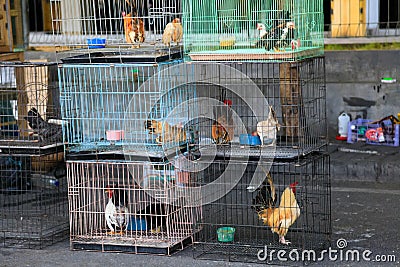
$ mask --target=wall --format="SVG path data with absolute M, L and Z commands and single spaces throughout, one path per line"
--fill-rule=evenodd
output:
M 341 112 L 345 111 L 354 118 L 359 117 L 375 120 L 392 114 L 397 116 L 400 111 L 400 50 L 394 50 L 392 51 L 339 51 L 325 52 L 326 62 L 327 104 L 327 114 L 329 133 L 329 138 L 334 138 L 337 133 L 337 118 Z M 393 84 L 381 84 L 381 77 L 392 77 L 397 79 L 397 83 Z

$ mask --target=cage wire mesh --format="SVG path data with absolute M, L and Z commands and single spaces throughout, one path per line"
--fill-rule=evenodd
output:
M 209 162 L 201 161 L 197 163 L 208 167 L 198 173 L 199 184 L 202 185 L 217 181 L 218 176 L 225 175 L 228 182 L 240 173 L 241 168 L 246 169 L 236 186 L 220 199 L 202 206 L 202 216 L 195 226 L 199 233 L 195 235 L 194 252 L 194 257 L 200 259 L 278 264 L 277 255 L 273 251 L 283 250 L 287 252 L 295 250 L 301 255 L 303 250 L 313 250 L 316 254 L 329 246 L 331 233 L 331 188 L 329 172 L 329 156 L 325 154 L 315 153 L 298 161 L 274 161 L 270 166 L 265 160 L 253 161 L 227 160 L 223 161 L 219 160 Z M 265 179 L 263 185 L 253 192 L 248 191 L 248 185 L 254 175 L 264 175 Z M 279 230 L 288 230 L 284 235 L 285 241 L 290 241 L 290 244 L 280 243 Z M 288 193 L 291 184 L 295 185 L 295 194 Z M 299 215 L 292 215 L 292 211 L 296 211 L 296 202 L 300 211 Z M 228 163 L 237 168 L 227 169 Z M 266 184 L 275 189 L 267 190 Z M 312 256 L 304 261 L 313 261 Z M 272 179 L 272 183 L 267 183 L 268 178 Z M 282 219 L 287 219 L 287 223 L 283 223 Z M 290 260 L 283 264 L 291 264 Z M 257 169 L 258 164 L 263 168 Z M 275 194 L 275 201 L 271 198 Z M 224 185 L 229 186 L 226 181 Z
M 108 62 L 133 61 L 138 57 L 140 61 L 153 60 L 158 60 L 171 57 L 181 57 L 182 28 L 180 23 L 181 15 L 181 5 L 179 0 L 119 0 L 115 1 L 107 0 L 74 0 L 66 1 L 50 0 L 56 5 L 52 12 L 53 30 L 53 38 L 60 58 L 70 58 L 75 60 L 98 61 Z M 170 23 L 165 36 L 163 33 L 169 22 Z M 171 24 L 174 19 L 179 20 Z
M 94 152 L 117 151 L 135 156 L 139 155 L 164 156 L 164 151 L 174 153 L 181 149 L 186 149 L 193 140 L 189 130 L 181 122 L 187 120 L 191 111 L 187 106 L 180 104 L 195 97 L 195 87 L 183 84 L 177 81 L 189 79 L 190 72 L 182 73 L 177 69 L 168 67 L 179 64 L 180 60 L 167 63 L 151 64 L 80 64 L 76 65 L 64 64 L 60 67 L 61 87 L 61 94 L 63 118 L 66 122 L 64 129 L 64 137 L 68 143 L 67 150 L 71 152 L 80 152 L 85 151 Z M 172 111 L 174 116 L 167 117 Z
M 199 2 L 190 0 L 185 0 L 183 4 L 183 23 L 185 35 L 184 40 L 185 51 L 192 60 L 209 60 L 225 61 L 229 60 L 242 61 L 294 61 L 323 54 L 323 35 L 324 25 L 323 0 L 307 0 L 303 1 L 283 0 L 230 1 L 224 0 Z
M 58 145 L 62 145 L 62 132 L 58 82 L 57 71 L 57 65 L 53 63 L 4 62 L 0 62 L 0 146 L 3 151 L 19 148 L 21 150 L 53 148 Z
M 196 85 L 196 97 L 208 99 L 202 102 L 198 112 L 202 115 L 205 111 L 212 112 L 211 116 L 196 121 L 199 134 L 200 149 L 203 155 L 215 152 L 209 148 L 216 145 L 216 152 L 218 156 L 229 157 L 259 156 L 273 158 L 295 158 L 312 152 L 316 150 L 326 150 L 327 141 L 326 110 L 325 64 L 323 57 L 316 57 L 292 63 L 260 63 L 256 62 L 215 64 L 211 62 L 192 62 L 196 70 L 202 70 L 201 78 Z
M 192 197 L 187 189 L 192 185 L 192 174 L 178 168 L 171 162 L 166 163 L 118 161 L 67 161 L 67 173 L 69 189 L 70 221 L 71 225 L 70 241 L 72 249 L 80 249 L 104 251 L 119 251 L 135 253 L 170 254 L 177 250 L 183 249 L 187 244 L 192 243 L 193 231 L 193 225 L 200 214 L 201 208 L 188 205 L 188 198 Z M 110 214 L 109 210 L 112 205 L 116 206 L 115 213 Z M 118 224 L 110 223 L 114 217 Z
M 0 247 L 6 247 L 40 249 L 67 238 L 69 226 L 66 170 L 63 155 L 63 151 L 57 151 L 53 153 L 28 155 L 4 154 L 0 154 Z

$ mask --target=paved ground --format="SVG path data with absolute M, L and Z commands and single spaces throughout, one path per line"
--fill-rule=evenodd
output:
M 389 184 L 383 184 L 363 182 L 350 183 L 346 182 L 334 182 L 332 190 L 332 201 L 333 241 L 332 249 L 337 249 L 336 242 L 340 239 L 346 239 L 348 246 L 341 251 L 358 250 L 360 253 L 368 249 L 373 253 L 369 256 L 372 260 L 377 254 L 388 257 L 392 255 L 396 257 L 394 262 L 383 263 L 362 261 L 358 262 L 346 261 L 328 261 L 329 257 L 325 256 L 325 261 L 313 263 L 312 266 L 400 266 L 400 236 L 399 232 L 400 224 L 399 208 L 400 188 L 394 188 Z M 220 262 L 192 259 L 192 247 L 168 257 L 162 256 L 76 251 L 69 251 L 69 242 L 66 240 L 41 250 L 14 249 L 0 248 L 0 266 L 39 266 L 43 267 L 64 266 L 190 266 L 262 266 L 259 264 L 255 264 Z

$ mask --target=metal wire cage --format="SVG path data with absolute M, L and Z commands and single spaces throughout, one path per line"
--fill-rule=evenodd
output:
M 58 82 L 57 71 L 57 65 L 53 63 L 4 62 L 1 62 L 0 68 L 0 147 L 3 151 L 7 150 L 18 149 L 28 151 L 32 149 L 41 149 L 50 148 L 62 144 L 62 132 Z
M 115 161 L 67 161 L 67 172 L 69 191 L 71 242 L 71 249 L 79 249 L 103 251 L 117 251 L 135 253 L 170 254 L 177 250 L 183 249 L 187 244 L 192 243 L 193 231 L 193 226 L 202 209 L 188 205 L 190 196 L 187 190 L 192 183 L 191 174 L 176 167 L 172 162 L 166 163 Z M 122 217 L 119 229 L 112 231 L 106 218 L 110 204 L 118 207 L 116 215 Z M 106 192 L 112 190 L 112 195 Z
M 0 154 L 0 246 L 20 248 L 41 249 L 54 243 L 64 239 L 68 236 L 69 223 L 68 216 L 67 183 L 65 164 L 63 160 L 63 151 L 46 154 L 23 155 L 7 154 Z
M 180 104 L 194 97 L 196 87 L 183 85 L 177 80 L 188 79 L 191 73 L 180 73 L 179 69 L 167 68 L 179 64 L 180 60 L 166 63 L 152 64 L 82 64 L 75 65 L 64 64 L 59 68 L 61 80 L 61 93 L 63 118 L 66 122 L 64 129 L 64 138 L 68 144 L 66 148 L 70 152 L 80 152 L 85 151 L 92 152 L 123 151 L 127 154 L 138 155 L 164 156 L 165 153 L 174 153 L 181 149 L 185 149 L 192 142 L 190 132 L 181 122 L 187 120 L 189 113 L 194 111 L 185 106 Z M 169 117 L 170 112 L 175 115 Z
M 202 114 L 208 111 L 211 115 L 198 121 L 201 154 L 216 153 L 220 156 L 229 157 L 244 157 L 249 156 L 293 159 L 317 150 L 325 150 L 327 143 L 326 108 L 325 68 L 324 57 L 316 57 L 293 63 L 286 62 L 278 63 L 266 63 L 248 62 L 244 63 L 228 62 L 221 64 L 215 64 L 211 62 L 191 62 L 199 69 L 203 69 L 201 82 L 196 84 L 197 96 L 204 99 L 198 113 Z M 216 151 L 209 148 L 216 145 Z
M 318 252 L 329 247 L 332 230 L 331 223 L 331 187 L 329 173 L 329 156 L 322 154 L 314 154 L 304 158 L 300 162 L 286 161 L 276 161 L 269 165 L 264 160 L 250 162 L 238 161 L 215 161 L 211 163 L 203 163 L 209 166 L 198 176 L 204 184 L 219 182 L 228 187 L 230 182 L 243 173 L 236 186 L 220 199 L 203 206 L 201 219 L 195 224 L 199 232 L 195 237 L 194 250 L 194 258 L 202 259 L 279 264 L 276 252 L 283 249 L 288 256 L 289 251 L 295 251 L 301 255 L 304 250 L 313 250 L 317 256 Z M 262 186 L 253 192 L 248 191 L 248 186 L 254 175 L 263 175 L 265 179 L 265 185 L 268 176 L 272 179 L 276 194 L 275 203 L 266 201 L 262 203 L 261 199 L 268 199 L 267 191 Z M 293 221 L 290 216 L 284 214 L 283 208 L 290 212 L 295 209 L 295 204 L 282 204 L 285 192 L 291 183 L 297 182 L 294 195 L 285 195 L 291 203 L 297 203 L 301 214 Z M 288 230 L 284 237 L 292 243 L 284 244 L 280 242 L 280 236 L 276 233 L 282 226 L 282 218 L 288 219 L 290 223 L 285 224 L 284 228 Z M 275 208 L 280 207 L 281 211 L 277 213 L 264 213 L 268 207 Z M 313 261 L 313 258 L 301 260 L 302 262 Z M 285 265 L 290 264 L 290 260 L 284 262 Z M 232 164 L 228 171 L 227 164 Z M 225 179 L 219 178 L 225 175 Z M 261 166 L 260 170 L 255 168 Z M 266 219 L 265 224 L 262 218 Z
M 106 0 L 77 0 L 65 1 L 51 0 L 54 4 L 52 14 L 54 42 L 60 58 L 69 58 L 83 60 L 87 62 L 111 62 L 116 63 L 138 61 L 144 62 L 149 61 L 158 61 L 171 58 L 181 57 L 181 48 L 182 30 L 179 21 L 168 25 L 167 35 L 163 36 L 164 28 L 175 19 L 181 20 L 181 10 L 180 1 L 174 0 L 120 0 L 116 1 Z
M 319 0 L 294 1 L 288 0 L 227 1 L 223 0 L 215 1 L 199 1 L 185 0 L 183 4 L 184 43 L 185 51 L 192 60 L 243 61 L 294 61 L 323 54 L 323 32 L 324 28 L 323 1 Z

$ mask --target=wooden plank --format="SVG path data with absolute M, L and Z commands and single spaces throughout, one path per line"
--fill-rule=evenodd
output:
M 12 48 L 11 46 L 12 42 L 12 36 L 8 30 L 11 27 L 10 22 L 11 21 L 10 14 L 7 9 L 8 9 L 9 5 L 9 0 L 0 0 L 0 52 L 10 52 Z
M 15 52 L 13 53 L 0 53 L 0 61 L 24 61 L 24 52 Z
M 296 63 L 284 62 L 286 63 L 280 63 L 279 69 L 280 75 L 280 98 L 282 109 L 283 124 L 286 137 L 299 137 L 301 134 L 299 130 L 300 128 L 300 115 L 302 104 L 302 99 L 301 88 L 298 71 Z

